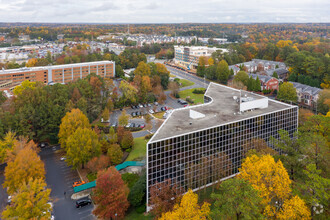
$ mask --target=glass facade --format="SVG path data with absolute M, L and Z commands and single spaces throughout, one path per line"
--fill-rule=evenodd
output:
M 226 124 L 187 134 L 149 143 L 148 142 L 147 182 L 148 200 L 149 198 L 149 188 L 157 182 L 162 182 L 167 179 L 171 179 L 172 183 L 176 183 L 178 187 L 183 187 L 187 192 L 188 188 L 197 189 L 207 185 L 210 185 L 223 178 L 228 177 L 237 173 L 242 161 L 248 150 L 255 148 L 258 144 L 263 143 L 273 148 L 270 137 L 279 138 L 278 131 L 282 129 L 288 131 L 291 136 L 297 129 L 298 111 L 298 107 L 290 108 Z

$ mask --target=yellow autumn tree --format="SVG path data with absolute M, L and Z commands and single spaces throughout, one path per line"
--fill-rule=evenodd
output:
M 262 199 L 261 203 L 264 208 L 264 215 L 271 218 L 275 216 L 279 209 L 279 204 L 283 204 L 284 201 L 289 198 L 291 190 L 290 186 L 291 182 L 288 174 L 281 161 L 276 162 L 272 156 L 268 155 L 259 156 L 255 155 L 246 158 L 240 169 L 239 168 L 240 174 L 237 176 L 249 182 L 255 189 L 259 191 L 259 195 Z
M 36 179 L 30 178 L 28 182 L 24 182 L 20 187 L 18 193 L 14 194 L 12 198 L 12 204 L 6 207 L 2 214 L 2 219 L 16 219 L 20 220 L 27 219 L 50 219 L 51 215 L 52 208 L 49 202 L 51 189 L 46 189 L 47 185 L 43 179 Z
M 174 207 L 172 212 L 168 212 L 163 214 L 160 220 L 196 220 L 207 219 L 208 216 L 210 212 L 210 204 L 205 202 L 202 206 L 198 206 L 198 195 L 194 193 L 190 188 L 189 190 L 182 198 L 180 204 L 176 204 Z
M 15 141 L 16 140 L 15 137 L 16 133 L 9 131 L 5 136 L 4 138 L 5 139 L 0 141 L 0 163 L 6 162 L 7 161 L 7 157 L 8 153 L 12 151 L 14 147 Z
M 67 112 L 65 116 L 62 118 L 58 136 L 59 138 L 59 143 L 61 144 L 61 148 L 67 149 L 66 148 L 66 142 L 69 136 L 70 136 L 79 128 L 91 128 L 91 126 L 88 119 L 81 110 L 77 109 L 72 109 L 71 112 Z
M 26 67 L 34 67 L 38 61 L 36 58 L 33 58 L 29 59 L 27 63 L 26 62 Z
M 34 89 L 36 86 L 36 82 L 31 82 L 28 80 L 26 80 L 22 82 L 21 85 L 15 87 L 13 91 L 14 95 L 18 95 L 22 94 L 25 89 L 29 88 Z
M 44 179 L 45 173 L 44 163 L 43 163 L 38 155 L 35 150 L 30 147 L 26 147 L 19 151 L 13 161 L 9 161 L 4 173 L 5 178 L 4 187 L 8 187 L 7 190 L 8 194 L 12 194 L 16 192 L 24 182 L 29 182 L 27 181 L 31 178 L 35 179 L 39 178 Z
M 278 214 L 277 217 L 279 219 L 284 219 L 282 220 L 291 219 L 301 219 L 299 220 L 311 219 L 310 212 L 310 211 L 303 200 L 297 196 L 295 196 L 290 199 L 285 200 L 281 210 Z
M 209 66 L 214 65 L 214 60 L 211 56 L 208 60 L 208 64 Z

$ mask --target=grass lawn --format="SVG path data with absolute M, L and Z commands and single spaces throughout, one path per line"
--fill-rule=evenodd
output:
M 146 147 L 147 141 L 143 138 L 145 137 L 141 137 L 137 138 L 134 138 L 134 144 L 132 150 L 126 160 L 127 161 L 132 161 L 141 160 L 145 158 L 146 156 Z
M 204 94 L 196 94 L 192 93 L 194 89 L 187 89 L 189 90 L 184 90 L 179 92 L 180 98 L 184 100 L 188 97 L 194 101 L 194 104 L 200 104 L 204 103 Z M 199 88 L 197 89 L 201 89 L 203 88 Z
M 165 112 L 157 112 L 159 113 L 154 113 L 153 116 L 159 119 L 163 119 L 163 116 Z
M 181 88 L 194 85 L 195 83 L 191 81 L 184 79 L 180 79 L 180 81 L 179 81 L 181 84 L 180 88 Z
M 175 78 L 176 76 L 172 74 L 170 74 L 169 77 L 171 77 Z
M 135 209 L 134 209 L 128 213 L 125 217 L 124 219 L 127 220 L 152 220 L 153 218 L 154 217 L 149 214 L 146 216 L 142 213 L 140 214 L 135 211 Z

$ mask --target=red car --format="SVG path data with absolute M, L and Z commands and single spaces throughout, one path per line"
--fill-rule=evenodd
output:
M 145 126 L 145 124 L 141 124 L 140 127 L 140 128 L 144 128 Z

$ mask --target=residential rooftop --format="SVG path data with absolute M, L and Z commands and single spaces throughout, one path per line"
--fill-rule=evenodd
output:
M 175 109 L 153 136 L 149 142 L 150 143 L 155 142 L 172 137 L 202 130 L 213 127 L 219 126 L 237 121 L 286 109 L 295 108 L 296 106 L 291 105 L 270 99 L 264 96 L 245 91 L 242 91 L 215 83 L 210 83 L 205 95 L 207 97 L 211 99 L 211 101 L 200 105 L 185 107 L 186 108 Z M 240 109 L 246 108 L 248 106 L 246 111 L 240 111 Z M 239 101 L 241 96 L 242 103 Z

